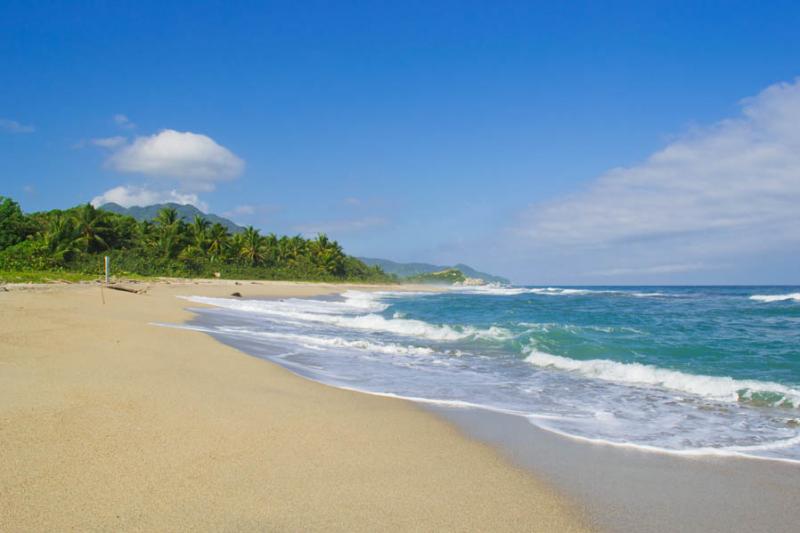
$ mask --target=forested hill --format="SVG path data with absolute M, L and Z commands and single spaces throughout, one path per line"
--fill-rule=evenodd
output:
M 151 221 L 155 220 L 162 209 L 169 208 L 174 209 L 184 222 L 192 222 L 197 215 L 208 221 L 212 224 L 219 223 L 231 233 L 238 233 L 246 229 L 232 221 L 214 214 L 201 212 L 201 210 L 190 204 L 165 203 L 146 206 L 133 206 L 126 208 L 118 204 L 112 202 L 101 205 L 99 209 L 123 215 L 131 216 L 138 221 Z
M 467 265 L 461 263 L 450 266 L 441 266 L 424 263 L 401 263 L 383 259 L 363 257 L 358 257 L 358 259 L 371 266 L 379 266 L 385 273 L 397 275 L 402 278 L 414 277 L 419 275 L 440 272 L 452 269 L 458 270 L 468 277 L 473 278 L 479 278 L 490 283 L 495 283 L 508 284 L 511 282 L 506 278 L 478 271 Z

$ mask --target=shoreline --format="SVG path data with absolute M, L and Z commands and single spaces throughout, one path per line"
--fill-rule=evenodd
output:
M 511 464 L 489 445 L 468 438 L 452 425 L 410 403 L 327 387 L 298 376 L 274 363 L 268 364 L 197 332 L 151 326 L 153 322 L 183 322 L 194 316 L 176 295 L 229 296 L 232 289 L 245 295 L 281 297 L 331 294 L 352 288 L 379 290 L 381 286 L 259 281 L 178 280 L 135 284 L 150 287 L 145 295 L 98 289 L 99 285 L 61 285 L 17 289 L 0 293 L 0 435 L 4 448 L 0 463 L 0 528 L 7 530 L 52 529 L 438 529 L 469 529 L 586 531 L 588 523 L 577 504 L 563 497 L 546 482 Z
M 800 498 L 800 467 L 795 461 L 776 458 L 730 454 L 690 454 L 586 440 L 537 427 L 522 416 L 456 402 L 419 399 L 328 384 L 258 350 L 250 351 L 247 345 L 215 335 L 202 314 L 190 323 L 201 328 L 220 342 L 279 365 L 306 379 L 332 387 L 371 396 L 399 399 L 415 404 L 456 426 L 467 437 L 489 444 L 514 464 L 547 481 L 573 500 L 581 502 L 591 522 L 608 531 L 632 531 L 661 532 L 697 530 L 719 532 L 767 529 L 774 531 L 793 531 L 800 516 L 795 504 Z
M 734 531 L 760 531 L 795 532 L 800 515 L 796 502 L 800 500 L 800 468 L 797 464 L 754 457 L 719 456 L 684 456 L 582 441 L 537 427 L 519 416 L 478 409 L 464 409 L 431 405 L 426 407 L 457 426 L 468 436 L 494 446 L 511 462 L 534 473 L 582 504 L 591 522 L 604 531 L 656 533 L 670 533 L 674 531 L 700 531 L 714 533 L 728 533 Z

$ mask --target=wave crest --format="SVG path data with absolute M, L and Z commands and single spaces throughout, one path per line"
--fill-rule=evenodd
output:
M 378 302 L 371 303 L 368 299 L 358 296 L 355 304 L 352 297 L 344 302 L 313 300 L 289 299 L 280 301 L 272 300 L 247 300 L 193 296 L 185 298 L 191 301 L 243 312 L 256 313 L 282 319 L 325 324 L 352 329 L 383 332 L 403 336 L 422 338 L 437 341 L 455 341 L 465 339 L 503 340 L 512 338 L 513 334 L 507 329 L 495 326 L 484 329 L 468 326 L 437 325 L 414 319 L 396 318 L 388 319 L 381 315 L 373 313 L 359 314 L 365 310 L 374 310 L 386 305 Z
M 792 293 L 776 295 L 758 295 L 758 294 L 750 296 L 749 299 L 760 302 L 767 303 L 782 301 L 796 301 L 800 302 L 800 292 L 796 293 Z
M 764 405 L 788 407 L 800 407 L 800 391 L 777 383 L 754 380 L 739 380 L 729 377 L 688 374 L 681 372 L 638 363 L 621 363 L 605 359 L 578 360 L 546 353 L 528 347 L 526 361 L 537 366 L 577 372 L 591 378 L 637 385 L 649 385 L 691 394 L 718 401 L 733 402 L 746 402 Z

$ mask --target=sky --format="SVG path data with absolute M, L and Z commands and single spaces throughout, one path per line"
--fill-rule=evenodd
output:
M 329 234 L 354 255 L 443 264 L 463 263 L 528 284 L 799 284 L 800 272 L 800 5 L 796 2 L 376 2 L 18 2 L 0 2 L 0 194 L 16 199 L 26 212 L 109 201 L 131 206 L 176 200 L 276 234 Z

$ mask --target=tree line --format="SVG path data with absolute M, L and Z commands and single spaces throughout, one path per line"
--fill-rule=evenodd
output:
M 213 224 L 198 215 L 190 223 L 184 222 L 174 208 L 163 208 L 152 221 L 138 221 L 132 217 L 98 209 L 88 203 L 65 210 L 55 210 L 25 214 L 14 200 L 0 196 L 0 270 L 11 271 L 42 270 L 100 273 L 104 255 L 110 256 L 115 273 L 162 276 L 193 277 L 211 277 L 217 275 L 227 278 L 258 279 L 385 281 L 397 280 L 376 266 L 370 267 L 359 260 L 344 253 L 340 244 L 321 233 L 312 239 L 295 236 L 262 235 L 259 230 L 251 226 L 238 233 L 232 233 L 220 223 Z

